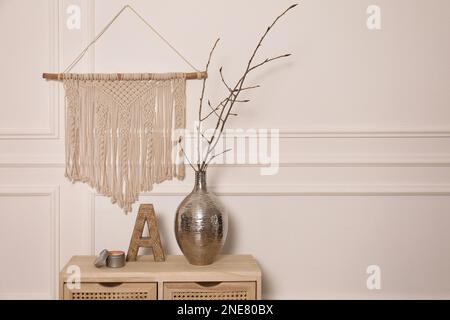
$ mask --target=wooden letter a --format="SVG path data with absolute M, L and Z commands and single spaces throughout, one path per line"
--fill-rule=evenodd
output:
M 152 248 L 154 259 L 155 261 L 160 262 L 165 261 L 165 255 L 161 243 L 156 219 L 153 204 L 141 204 L 139 208 L 137 216 L 126 259 L 128 261 L 136 261 L 138 253 L 140 247 Z M 142 237 L 146 221 L 148 226 L 149 236 L 147 237 Z

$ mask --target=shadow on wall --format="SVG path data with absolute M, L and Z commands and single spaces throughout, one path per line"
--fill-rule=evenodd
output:
M 240 252 L 236 252 L 238 247 L 238 243 L 237 239 L 239 239 L 238 230 L 236 227 L 234 213 L 227 211 L 228 215 L 228 233 L 226 241 L 221 254 L 252 254 L 253 250 L 251 251 Z M 270 273 L 265 267 L 264 261 L 259 257 L 254 255 L 262 271 L 262 280 L 263 285 L 262 287 L 263 291 L 262 293 L 264 299 L 268 292 L 271 292 L 272 284 Z
M 236 245 L 236 240 L 235 240 L 238 236 L 236 233 L 236 229 L 234 223 L 233 215 L 229 212 L 227 212 L 228 214 L 228 232 L 227 236 L 222 252 L 222 254 L 236 254 L 235 250 L 237 246 Z

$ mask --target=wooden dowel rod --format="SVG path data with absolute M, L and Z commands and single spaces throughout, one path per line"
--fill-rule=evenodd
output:
M 204 72 L 197 72 L 185 73 L 185 78 L 188 80 L 199 80 L 207 78 L 207 72 L 203 71 Z M 62 80 L 62 75 L 64 74 L 54 73 L 43 73 L 42 77 L 47 80 Z M 168 77 L 164 74 L 148 74 L 150 75 L 145 78 L 155 78 L 156 81 L 161 75 L 161 79 L 170 79 L 170 77 Z M 123 74 L 119 73 L 115 74 L 116 75 L 118 80 L 122 80 Z M 130 79 L 133 80 L 142 80 L 138 78 L 140 77 L 136 77 L 136 79 Z M 176 74 L 174 72 L 174 78 Z

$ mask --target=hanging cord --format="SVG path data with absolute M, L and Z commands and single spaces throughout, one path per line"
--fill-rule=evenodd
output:
M 88 44 L 88 45 L 62 73 L 67 73 L 71 71 L 75 66 L 83 57 L 92 45 L 96 43 L 96 42 L 107 30 L 117 19 L 127 8 L 129 9 L 143 22 L 163 41 L 183 60 L 193 69 L 197 72 L 201 72 L 200 70 L 194 67 L 192 63 L 191 63 L 167 40 L 152 26 L 132 7 L 129 5 L 125 5 L 115 16 L 104 28 L 94 39 L 93 41 Z

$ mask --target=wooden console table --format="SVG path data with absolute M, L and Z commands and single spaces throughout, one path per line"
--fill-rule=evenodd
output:
M 183 256 L 168 256 L 165 262 L 154 262 L 151 256 L 140 257 L 134 262 L 127 262 L 125 267 L 116 269 L 104 267 L 98 269 L 94 265 L 95 256 L 73 256 L 60 273 L 60 279 L 59 298 L 65 300 L 122 300 L 127 299 L 150 300 L 261 300 L 261 271 L 256 260 L 251 255 L 222 255 L 214 264 L 207 266 L 194 266 L 189 264 Z M 80 270 L 79 288 L 70 284 L 73 270 Z

